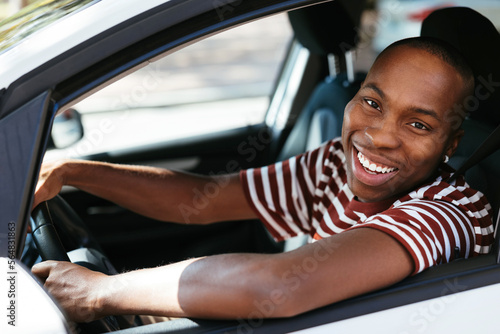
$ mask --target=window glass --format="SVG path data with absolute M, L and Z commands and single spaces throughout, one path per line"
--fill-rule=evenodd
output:
M 482 0 L 478 1 L 462 0 L 454 0 L 454 1 L 442 0 L 369 0 L 367 8 L 362 17 L 362 25 L 359 31 L 359 36 L 360 40 L 358 44 L 356 67 L 361 71 L 367 71 L 371 66 L 375 58 L 385 47 L 398 40 L 405 38 L 419 36 L 423 20 L 436 9 L 455 6 L 459 6 L 470 7 L 486 17 L 500 30 L 500 1 L 496 0 Z
M 84 138 L 68 148 L 48 151 L 46 158 L 77 157 L 95 153 L 106 152 L 183 138 L 256 124 L 263 122 L 278 75 L 292 37 L 292 32 L 286 15 L 281 14 L 229 30 L 196 43 L 154 62 L 105 88 L 74 106 L 81 115 L 85 134 Z
M 98 2 L 100 0 L 39 0 L 27 6 L 14 15 L 0 22 L 0 52 L 5 50 L 21 41 L 34 33 L 56 21 L 83 8 L 88 5 Z

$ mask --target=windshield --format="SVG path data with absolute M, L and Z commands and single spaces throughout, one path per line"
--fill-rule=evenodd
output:
M 24 8 L 20 11 L 12 16 L 0 22 L 0 53 L 17 44 L 24 39 L 34 33 L 56 21 L 89 5 L 99 2 L 101 0 L 41 0 L 33 3 Z

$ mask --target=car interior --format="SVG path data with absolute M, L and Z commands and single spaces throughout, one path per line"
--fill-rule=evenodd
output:
M 295 11 L 289 12 L 289 18 L 296 39 L 313 54 L 320 57 L 327 62 L 328 73 L 314 88 L 303 108 L 299 112 L 297 118 L 289 134 L 286 132 L 280 135 L 285 138 L 283 145 L 280 149 L 275 161 L 281 161 L 318 147 L 325 142 L 341 135 L 344 107 L 352 98 L 359 88 L 365 73 L 355 73 L 352 53 L 356 46 L 359 38 L 358 34 L 362 13 L 365 5 L 364 1 L 350 1 L 347 6 L 343 2 L 335 1 L 318 6 L 314 6 Z M 299 236 L 283 242 L 284 251 L 293 249 L 307 242 L 307 236 Z
M 228 160 L 235 160 L 243 168 L 260 166 L 291 157 L 315 147 L 341 133 L 344 106 L 355 94 L 366 73 L 354 71 L 354 53 L 360 39 L 359 32 L 361 17 L 366 4 L 364 0 L 350 1 L 345 0 L 324 3 L 291 11 L 288 15 L 296 40 L 311 53 L 305 74 L 294 98 L 285 127 L 280 129 L 261 125 L 249 126 L 243 131 L 227 131 L 213 136 L 207 135 L 187 140 L 179 140 L 143 151 L 132 151 L 119 154 L 94 154 L 87 159 L 124 163 L 136 163 L 169 157 L 184 158 L 196 153 L 201 161 L 190 171 L 207 174 L 214 170 L 224 170 Z M 66 190 L 60 196 L 73 208 L 55 213 L 69 226 L 68 220 L 77 223 L 62 229 L 56 226 L 63 243 L 64 250 L 54 250 L 55 254 L 83 246 L 103 250 L 118 271 L 158 265 L 198 256 L 232 252 L 278 252 L 291 250 L 306 242 L 306 238 L 300 237 L 277 244 L 258 221 L 249 221 L 236 224 L 228 222 L 206 226 L 180 225 L 154 221 L 130 212 L 86 193 Z M 449 164 L 457 170 L 464 164 L 467 183 L 487 195 L 497 220 L 500 202 L 500 160 L 498 130 L 494 136 L 490 136 L 500 123 L 498 108 L 500 104 L 500 65 L 496 60 L 500 58 L 500 36 L 493 25 L 471 11 L 461 8 L 449 8 L 435 11 L 424 20 L 421 35 L 444 39 L 459 49 L 473 65 L 477 82 L 484 83 L 481 93 L 488 98 L 471 100 L 470 113 L 463 124 L 465 135 Z M 447 264 L 436 266 L 386 289 L 350 299 L 289 319 L 265 319 L 251 330 L 256 333 L 283 333 L 303 329 L 440 296 L 448 280 L 457 280 L 469 289 L 499 282 L 500 261 L 497 234 L 491 254 L 468 259 L 459 259 Z M 169 322 L 145 326 L 145 333 L 174 333 L 235 332 L 242 329 L 240 321 L 214 321 L 194 319 L 179 319 Z M 260 131 L 265 131 L 274 139 L 257 158 L 250 162 L 241 156 L 235 143 L 240 143 Z M 26 247 L 22 261 L 30 266 L 37 261 L 39 252 L 34 248 Z M 51 247 L 42 243 L 36 245 L 50 253 Z M 90 234 L 95 235 L 86 244 L 80 242 Z M 57 210 L 67 204 L 59 204 L 46 210 Z M 40 212 L 42 219 L 51 216 L 50 212 Z M 481 156 L 470 159 L 479 147 Z M 119 333 L 132 333 L 134 329 L 121 329 Z M 43 257 L 60 256 L 48 254 Z

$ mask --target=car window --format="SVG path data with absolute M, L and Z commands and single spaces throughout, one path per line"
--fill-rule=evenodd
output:
M 385 47 L 398 40 L 405 38 L 419 36 L 422 23 L 425 18 L 435 10 L 446 7 L 459 6 L 470 7 L 486 17 L 499 29 L 500 27 L 500 1 L 494 0 L 483 0 L 479 1 L 459 0 L 450 1 L 446 0 L 378 0 L 374 1 L 368 1 L 369 5 L 362 18 L 363 24 L 360 31 L 360 43 L 358 49 L 359 61 L 357 65 L 361 70 L 367 71 L 377 54 L 381 52 Z
M 81 115 L 85 135 L 83 139 L 68 148 L 48 151 L 45 159 L 67 157 L 78 157 L 97 153 L 108 152 L 237 128 L 263 123 L 278 74 L 292 38 L 292 33 L 286 14 L 264 19 L 217 34 L 158 60 L 110 85 L 74 106 Z

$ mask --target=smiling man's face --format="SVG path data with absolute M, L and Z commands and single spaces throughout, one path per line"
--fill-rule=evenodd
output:
M 342 135 L 342 141 L 346 156 L 347 180 L 352 191 L 359 200 L 370 202 L 395 199 L 413 189 L 434 175 L 445 155 L 451 156 L 455 150 L 462 135 L 461 130 L 456 129 L 456 116 L 451 111 L 465 99 L 464 80 L 452 66 L 426 51 L 405 45 L 395 47 L 381 56 L 373 66 L 355 97 L 346 105 Z

